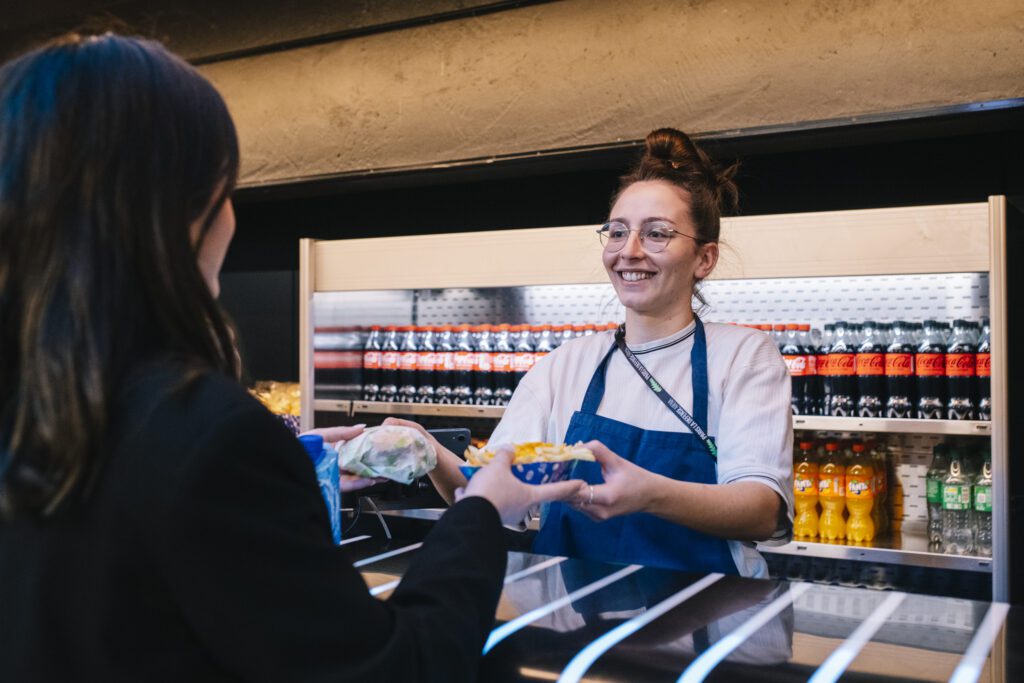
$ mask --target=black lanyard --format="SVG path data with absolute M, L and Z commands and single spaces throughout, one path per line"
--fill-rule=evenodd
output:
M 712 438 L 708 436 L 704 429 L 662 386 L 628 347 L 625 342 L 625 326 L 620 324 L 615 335 L 615 342 L 618 348 L 625 356 L 633 368 L 652 391 L 673 413 L 682 422 L 702 441 L 713 460 L 717 461 L 717 447 Z

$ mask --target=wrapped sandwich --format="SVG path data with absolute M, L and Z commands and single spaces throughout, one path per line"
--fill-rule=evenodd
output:
M 573 445 L 561 444 L 557 445 L 543 442 L 526 442 L 512 445 L 514 453 L 513 465 L 543 462 L 558 462 L 574 460 L 594 461 L 593 453 L 580 442 Z M 481 466 L 489 463 L 494 456 L 494 452 L 470 446 L 465 453 L 466 462 L 472 466 Z
M 407 484 L 433 470 L 437 462 L 436 452 L 432 444 L 416 429 L 400 426 L 380 426 L 367 429 L 357 437 L 338 446 L 339 462 L 340 469 L 368 478 L 380 477 Z

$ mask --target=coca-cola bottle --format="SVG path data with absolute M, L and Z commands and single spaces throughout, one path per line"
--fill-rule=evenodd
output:
M 785 334 L 782 339 L 780 351 L 784 359 L 791 378 L 791 411 L 793 415 L 807 414 L 807 351 L 799 342 L 797 324 L 786 324 L 785 329 Z
M 453 325 L 445 324 L 439 328 L 435 345 L 436 349 L 435 376 L 435 389 L 434 393 L 436 404 L 453 404 L 454 376 L 454 357 L 455 347 L 453 329 Z
M 946 405 L 946 392 L 945 359 L 946 347 L 943 337 L 943 328 L 936 320 L 925 320 L 923 328 L 923 336 L 915 354 L 915 371 L 917 395 L 917 417 L 923 419 L 943 419 Z
M 896 321 L 891 324 L 892 337 L 886 349 L 885 362 L 886 394 L 887 393 L 885 416 L 889 418 L 907 419 L 914 416 L 915 393 L 914 364 L 916 345 L 913 339 L 911 326 L 906 321 Z
M 399 346 L 399 362 L 398 373 L 399 377 L 398 402 L 412 403 L 416 401 L 417 393 L 417 372 L 418 350 L 416 328 L 412 326 L 406 326 L 399 329 L 401 340 Z
M 976 357 L 977 391 L 978 398 L 977 407 L 979 420 L 991 420 L 991 369 L 990 354 L 991 350 L 990 333 L 990 326 L 988 318 L 984 318 L 981 323 L 981 332 Z
M 497 327 L 494 340 L 494 353 L 492 369 L 494 381 L 494 404 L 500 406 L 507 405 L 514 391 L 513 361 L 514 347 L 509 324 L 502 324 Z
M 477 328 L 476 345 L 476 353 L 474 365 L 474 404 L 479 405 L 492 405 L 494 398 L 493 369 L 494 348 L 493 343 L 493 329 L 491 325 L 482 325 Z
M 417 377 L 417 401 L 421 403 L 435 403 L 438 357 L 435 338 L 436 328 L 428 326 L 420 329 L 419 344 L 416 369 Z
M 553 351 L 556 346 L 553 337 L 551 325 L 540 325 L 531 328 L 531 333 L 534 337 L 536 341 L 535 352 L 535 362 Z
M 818 333 L 820 342 L 820 332 L 811 329 L 810 324 L 799 324 L 798 329 L 798 343 L 804 350 L 807 361 L 806 366 L 805 384 L 806 388 L 805 401 L 803 409 L 805 415 L 820 415 L 822 398 L 821 379 L 818 373 L 818 352 L 813 333 Z
M 855 416 L 857 407 L 857 384 L 855 358 L 856 354 L 856 341 L 853 337 L 851 328 L 848 323 L 841 321 L 835 323 L 833 344 L 830 349 L 828 363 L 831 381 L 830 416 Z
M 516 387 L 535 363 L 535 343 L 531 333 L 530 327 L 526 325 L 520 325 L 513 329 L 516 333 L 515 342 L 515 349 L 513 357 L 513 366 L 514 380 Z
M 393 402 L 397 400 L 398 386 L 399 343 L 397 326 L 387 326 L 381 344 L 381 361 L 380 386 L 378 397 L 380 401 Z
M 575 338 L 576 337 L 574 326 L 570 324 L 562 325 L 562 330 L 560 336 L 559 346 Z
M 951 420 L 972 420 L 976 418 L 976 400 L 974 395 L 975 387 L 977 346 L 974 339 L 973 329 L 967 320 L 958 319 L 953 322 L 953 331 L 947 350 L 945 360 L 945 371 L 947 378 L 947 394 L 946 417 Z
M 862 335 L 857 349 L 856 362 L 857 385 L 858 389 L 857 413 L 858 417 L 882 417 L 886 400 L 885 389 L 885 358 L 886 348 L 883 335 L 874 321 L 865 321 L 862 326 Z
M 370 333 L 364 345 L 362 361 L 363 373 L 363 385 L 362 398 L 366 401 L 376 401 L 380 388 L 381 356 L 381 327 L 376 325 L 370 327 Z
M 472 404 L 474 388 L 473 380 L 474 368 L 476 364 L 476 350 L 473 343 L 472 333 L 469 325 L 462 324 L 456 328 L 454 359 L 453 388 L 453 400 L 454 404 L 467 405 Z
M 823 325 L 823 336 L 817 350 L 818 356 L 818 372 L 820 379 L 822 391 L 821 408 L 820 415 L 831 415 L 831 400 L 833 379 L 832 374 L 830 350 L 833 342 L 835 325 L 831 323 Z

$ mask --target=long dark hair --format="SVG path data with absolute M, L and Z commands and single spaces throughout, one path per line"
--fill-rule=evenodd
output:
M 215 215 L 233 191 L 239 164 L 235 128 L 220 95 L 197 71 L 155 42 L 107 34 L 99 36 L 66 36 L 0 67 L 0 516 L 52 514 L 90 475 L 98 459 L 120 383 L 144 358 L 179 357 L 189 377 L 217 371 L 237 377 L 240 370 L 231 330 L 197 267 L 196 253 Z M 190 225 L 204 218 L 198 244 L 189 237 Z

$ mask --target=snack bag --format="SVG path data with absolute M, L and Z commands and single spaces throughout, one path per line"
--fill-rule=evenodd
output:
M 367 429 L 357 437 L 338 446 L 339 464 L 341 469 L 363 477 L 382 477 L 407 485 L 436 467 L 436 453 L 431 443 L 418 431 L 412 428 L 400 426 L 380 426 Z

